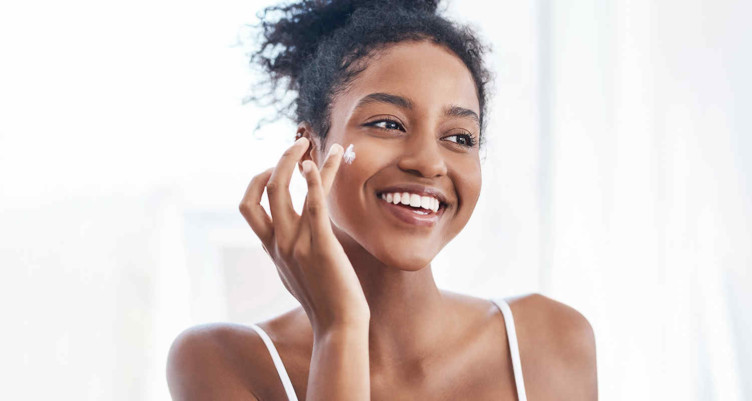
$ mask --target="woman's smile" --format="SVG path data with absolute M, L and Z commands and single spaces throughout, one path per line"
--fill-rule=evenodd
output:
M 426 196 L 421 196 L 414 193 L 404 192 L 400 193 L 382 192 L 380 196 L 377 195 L 377 201 L 379 204 L 379 209 L 394 217 L 401 223 L 422 227 L 433 227 L 439 220 L 444 212 L 445 208 L 437 198 Z

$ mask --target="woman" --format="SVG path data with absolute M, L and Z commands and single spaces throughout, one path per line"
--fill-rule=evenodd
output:
M 277 165 L 253 177 L 239 208 L 275 264 L 286 287 L 301 303 L 301 307 L 251 327 L 228 324 L 204 325 L 187 330 L 174 341 L 168 363 L 168 382 L 174 400 L 525 400 L 597 400 L 594 335 L 588 321 L 574 309 L 539 294 L 487 300 L 438 289 L 432 276 L 431 259 L 464 228 L 478 200 L 481 184 L 479 149 L 482 145 L 488 75 L 482 63 L 483 48 L 471 30 L 454 25 L 436 14 L 436 1 L 307 1 L 268 9 L 283 17 L 262 23 L 265 41 L 254 57 L 270 74 L 272 90 L 281 85 L 299 95 L 290 107 L 298 124 L 295 143 L 283 154 Z M 288 186 L 296 165 L 306 178 L 309 191 L 300 217 L 292 207 Z M 269 213 L 259 204 L 265 189 L 269 198 Z

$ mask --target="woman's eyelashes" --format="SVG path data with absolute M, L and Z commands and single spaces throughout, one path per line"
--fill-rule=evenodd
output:
M 395 120 L 391 119 L 381 119 L 365 124 L 367 126 L 371 126 L 382 129 L 386 130 L 390 130 L 397 129 L 401 131 L 406 132 L 402 124 Z
M 446 137 L 444 138 L 457 137 L 458 139 L 462 138 L 464 140 L 460 141 L 452 141 L 462 146 L 469 147 L 473 147 L 476 145 L 477 141 L 474 137 L 474 136 L 467 134 L 455 134 Z
M 394 119 L 383 118 L 378 120 L 364 124 L 365 126 L 374 127 L 383 130 L 398 130 L 406 133 L 406 130 L 402 124 Z M 473 135 L 461 133 L 463 134 L 458 134 L 450 135 L 444 138 L 450 138 L 455 137 L 458 139 L 450 141 L 462 146 L 470 148 L 476 146 L 477 141 Z

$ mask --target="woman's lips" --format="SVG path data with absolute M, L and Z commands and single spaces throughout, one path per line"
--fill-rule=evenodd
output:
M 415 226 L 428 227 L 435 225 L 439 218 L 443 213 L 445 209 L 443 205 L 435 212 L 430 212 L 427 214 L 420 214 L 413 210 L 419 210 L 424 212 L 427 210 L 420 208 L 415 208 L 401 204 L 397 205 L 387 202 L 377 196 L 377 201 L 381 207 L 387 210 L 391 214 L 401 221 Z

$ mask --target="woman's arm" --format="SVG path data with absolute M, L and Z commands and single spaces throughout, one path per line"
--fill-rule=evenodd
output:
M 516 306 L 512 306 L 515 316 L 526 321 L 519 326 L 518 335 L 520 339 L 521 353 L 526 384 L 532 385 L 528 392 L 529 399 L 551 399 L 597 401 L 598 396 L 596 356 L 596 344 L 593 328 L 585 316 L 572 307 L 537 293 L 518 301 Z M 525 364 L 526 355 L 545 355 L 534 363 Z
M 283 154 L 275 168 L 268 169 L 253 178 L 239 206 L 240 210 L 274 262 L 285 287 L 301 304 L 313 328 L 314 344 L 306 400 L 368 400 L 370 396 L 368 345 L 368 328 L 370 320 L 370 309 L 357 276 L 344 249 L 334 234 L 328 212 L 326 200 L 342 159 L 342 146 L 336 143 L 332 144 L 320 170 L 312 159 L 306 158 L 312 145 L 306 137 L 301 137 Z M 300 217 L 293 208 L 288 187 L 296 164 L 301 160 L 300 165 L 308 186 L 308 191 Z M 268 215 L 260 203 L 264 189 L 267 193 L 272 216 Z
M 571 313 L 570 320 L 564 328 L 564 336 L 566 343 L 565 349 L 562 353 L 562 359 L 566 361 L 571 373 L 571 380 L 568 387 L 568 391 L 577 395 L 579 399 L 587 401 L 598 401 L 596 353 L 596 346 L 593 328 L 585 317 L 578 312 Z
M 245 382 L 228 355 L 243 355 L 247 357 L 252 369 L 260 366 L 257 362 L 263 358 L 262 352 L 266 352 L 259 338 L 259 347 L 245 347 L 241 350 L 236 345 L 237 341 L 227 341 L 239 337 L 233 328 L 225 324 L 208 324 L 192 327 L 183 331 L 173 342 L 168 355 L 166 373 L 169 390 L 173 401 L 237 400 L 250 401 L 259 401 L 249 383 Z M 259 376 L 259 372 L 248 372 L 252 375 Z M 246 338 L 244 343 L 250 343 Z
M 330 329 L 320 334 L 314 334 L 314 342 L 307 388 L 306 401 L 331 400 L 370 400 L 370 382 L 368 336 L 369 331 L 368 321 Z

